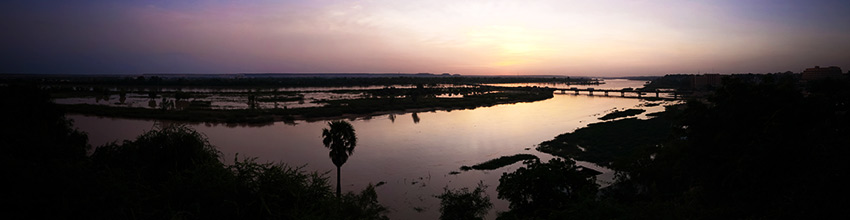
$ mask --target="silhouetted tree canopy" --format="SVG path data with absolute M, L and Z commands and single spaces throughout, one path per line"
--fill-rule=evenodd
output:
M 481 182 L 479 185 L 471 191 L 467 188 L 463 188 L 455 190 L 444 188 L 444 192 L 442 194 L 435 196 L 441 200 L 440 209 L 441 214 L 440 219 L 443 220 L 468 219 L 472 220 L 477 219 L 483 219 L 484 215 L 494 206 L 485 192 L 486 188 Z
M 497 188 L 499 198 L 509 200 L 511 211 L 502 214 L 501 218 L 509 219 L 533 217 L 542 217 L 546 218 L 554 212 L 575 208 L 579 204 L 595 198 L 598 185 L 595 182 L 595 177 L 580 171 L 581 167 L 575 165 L 574 161 L 556 158 L 544 163 L 537 160 L 525 160 L 525 165 L 510 173 L 504 173 L 499 180 L 500 184 Z
M 39 160 L 79 160 L 84 158 L 89 147 L 86 134 L 75 130 L 71 125 L 71 121 L 65 118 L 64 111 L 58 106 L 52 103 L 48 94 L 41 91 L 33 86 L 9 85 L 11 86 L 0 86 L 0 99 L 5 104 L 0 110 L 0 117 L 2 117 L 2 130 L 0 130 L 0 145 L 3 153 L 16 159 Z

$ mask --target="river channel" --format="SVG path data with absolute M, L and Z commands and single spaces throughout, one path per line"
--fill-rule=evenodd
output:
M 554 98 L 536 102 L 508 104 L 465 110 L 422 112 L 400 112 L 395 114 L 349 119 L 356 131 L 358 142 L 353 154 L 341 169 L 343 191 L 360 191 L 370 184 L 384 183 L 376 189 L 380 203 L 390 208 L 389 217 L 393 219 L 437 219 L 439 215 L 439 199 L 435 198 L 445 188 L 474 187 L 480 182 L 488 186 L 487 192 L 495 206 L 486 217 L 493 220 L 497 212 L 507 210 L 508 202 L 497 199 L 498 180 L 502 173 L 513 171 L 523 165 L 519 163 L 490 171 L 459 171 L 460 166 L 472 165 L 503 156 L 521 153 L 532 154 L 546 161 L 553 156 L 535 151 L 536 145 L 556 136 L 599 121 L 597 118 L 616 109 L 643 108 L 649 113 L 662 111 L 664 106 L 642 107 L 647 101 L 633 98 L 607 97 L 556 93 Z M 257 157 L 259 162 L 281 162 L 294 166 L 305 165 L 304 171 L 328 172 L 329 182 L 336 183 L 335 169 L 321 140 L 321 129 L 327 127 L 327 121 L 308 122 L 297 121 L 294 125 L 280 122 L 265 126 L 236 126 L 193 124 L 188 125 L 205 134 L 213 145 L 217 146 L 229 164 L 238 153 L 239 157 Z M 155 121 L 106 118 L 77 115 L 69 115 L 79 129 L 88 133 L 93 147 L 109 142 L 134 138 L 143 132 L 154 128 Z M 609 80 L 596 88 L 640 88 L 644 81 Z M 603 185 L 614 177 L 612 171 L 587 163 L 578 164 L 604 172 L 598 178 Z M 461 173 L 452 175 L 453 170 Z

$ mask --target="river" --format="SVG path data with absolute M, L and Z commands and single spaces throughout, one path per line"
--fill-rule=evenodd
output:
M 494 205 L 487 218 L 494 219 L 497 212 L 507 210 L 508 202 L 497 199 L 496 189 L 501 173 L 514 171 L 521 163 L 490 171 L 468 171 L 453 175 L 448 174 L 464 165 L 472 165 L 503 156 L 521 153 L 533 154 L 547 161 L 551 156 L 534 150 L 537 144 L 595 122 L 600 122 L 597 118 L 615 109 L 642 108 L 651 113 L 663 110 L 663 106 L 639 107 L 644 101 L 638 99 L 567 94 L 555 94 L 554 98 L 530 103 L 508 104 L 465 110 L 402 113 L 365 118 L 349 119 L 356 131 L 358 142 L 353 154 L 341 169 L 343 191 L 361 191 L 369 183 L 386 182 L 376 189 L 381 204 L 390 207 L 390 219 L 437 219 L 439 215 L 439 200 L 433 196 L 443 192 L 443 188 L 475 187 L 480 181 L 488 186 L 487 191 Z M 281 122 L 261 127 L 190 124 L 191 127 L 205 134 L 224 155 L 226 162 L 231 163 L 237 153 L 241 157 L 257 157 L 259 162 L 281 162 L 294 166 L 306 165 L 305 170 L 322 172 L 333 171 L 328 175 L 330 183 L 335 183 L 335 169 L 321 140 L 321 129 L 327 127 L 327 121 L 308 122 L 298 120 L 294 125 Z M 77 115 L 69 115 L 79 129 L 88 133 L 93 147 L 109 142 L 131 139 L 154 127 L 155 121 L 106 118 Z M 643 81 L 610 80 L 596 88 L 640 88 Z M 614 177 L 611 171 L 581 161 L 579 164 L 604 172 L 598 177 L 603 185 Z

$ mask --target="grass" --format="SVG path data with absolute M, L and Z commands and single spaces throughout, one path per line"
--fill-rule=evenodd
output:
M 529 154 L 517 154 L 510 156 L 504 156 L 471 166 L 462 166 L 460 169 L 464 171 L 473 170 L 471 169 L 478 170 L 492 170 L 496 169 L 513 164 L 520 161 L 530 160 L 534 159 L 535 160 L 539 160 L 539 157 Z
M 609 167 L 618 160 L 629 156 L 643 147 L 654 146 L 660 143 L 670 135 L 672 120 L 660 113 L 656 117 L 646 120 L 631 118 L 590 124 L 571 133 L 561 134 L 551 140 L 543 142 L 537 147 L 538 151 L 562 157 L 586 161 Z

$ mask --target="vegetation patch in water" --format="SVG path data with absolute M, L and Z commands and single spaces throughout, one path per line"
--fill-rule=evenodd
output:
M 647 110 L 641 109 L 626 109 L 628 110 L 620 111 L 618 110 L 607 114 L 602 117 L 598 118 L 601 120 L 608 120 L 626 117 L 634 116 L 642 113 L 646 111 Z
M 562 134 L 551 140 L 543 142 L 537 147 L 538 151 L 566 158 L 572 158 L 577 160 L 586 161 L 609 167 L 616 161 L 625 158 L 643 147 L 656 145 L 664 141 L 669 135 L 673 122 L 668 117 L 664 117 L 664 113 L 657 113 L 655 118 L 644 120 L 633 118 L 590 124 L 571 133 Z
M 518 154 L 510 156 L 504 156 L 494 159 L 472 166 L 462 166 L 460 169 L 464 171 L 473 170 L 471 169 L 478 170 L 492 170 L 496 169 L 513 164 L 520 161 L 531 160 L 539 160 L 539 157 L 529 154 Z

